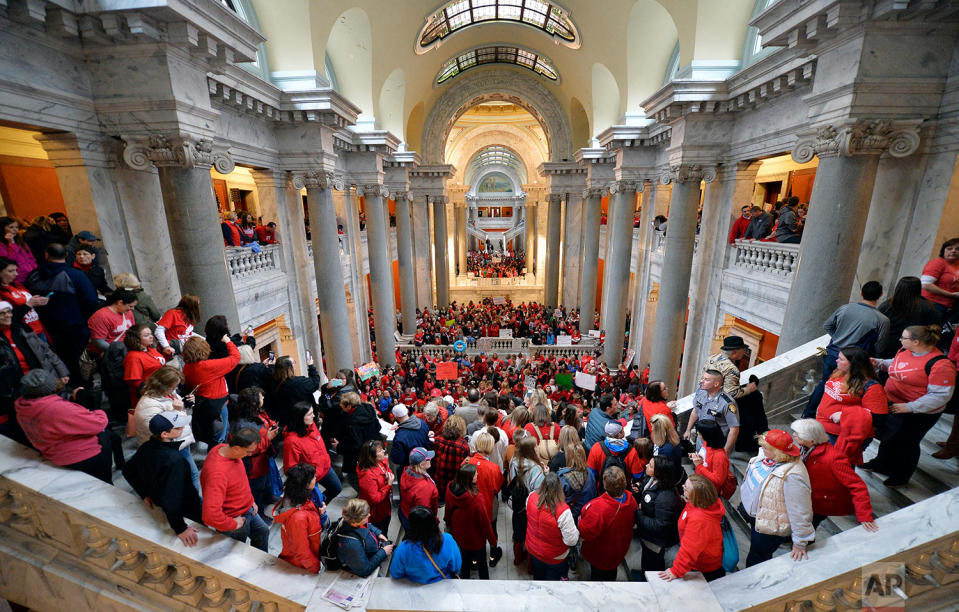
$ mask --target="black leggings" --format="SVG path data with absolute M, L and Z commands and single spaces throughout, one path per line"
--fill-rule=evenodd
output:
M 101 448 L 99 453 L 87 459 L 64 467 L 80 471 L 95 477 L 107 483 L 112 485 L 112 469 L 113 465 L 112 450 L 112 446 L 109 441 L 109 436 L 104 436 L 104 434 L 113 433 L 112 432 L 103 432 L 98 436 Z
M 902 414 L 901 424 L 896 432 L 881 442 L 875 461 L 879 472 L 886 474 L 895 482 L 907 482 L 912 476 L 918 464 L 920 455 L 920 442 L 926 434 L 936 423 L 942 414 L 909 413 Z
M 480 579 L 485 580 L 489 580 L 489 571 L 487 563 L 487 557 L 485 545 L 484 548 L 476 550 L 461 550 L 462 563 L 461 578 L 465 579 L 469 579 L 473 568 L 476 568 Z

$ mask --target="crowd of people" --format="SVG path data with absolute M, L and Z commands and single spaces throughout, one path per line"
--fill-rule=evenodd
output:
M 730 335 L 704 365 L 688 419 L 677 418 L 674 388 L 631 363 L 605 364 L 598 351 L 580 357 L 475 355 L 454 351 L 430 358 L 397 351 L 398 364 L 364 380 L 353 370 L 340 370 L 325 382 L 309 356 L 300 376 L 293 356 L 260 355 L 251 329 L 234 334 L 219 314 L 201 324 L 197 296 L 184 295 L 176 306 L 160 312 L 132 274 L 119 275 L 101 296 L 88 272 L 102 254 L 84 231 L 63 245 L 51 223 L 37 245 L 28 244 L 17 220 L 2 218 L 5 250 L 0 250 L 0 432 L 33 447 L 55 465 L 84 472 L 111 484 L 117 468 L 148 507 L 162 507 L 170 527 L 185 546 L 195 546 L 203 534 L 186 519 L 268 552 L 271 523 L 281 523 L 281 558 L 311 573 L 326 567 L 368 576 L 388 560 L 390 576 L 425 583 L 458 577 L 486 579 L 509 547 L 512 563 L 540 581 L 566 579 L 580 566 L 592 581 L 615 580 L 631 548 L 640 550 L 640 569 L 670 581 L 697 570 L 711 581 L 740 566 L 729 512 L 750 528 L 748 567 L 769 559 L 784 544 L 795 561 L 805 559 L 819 524 L 829 516 L 852 515 L 870 532 L 878 528 L 860 468 L 885 474 L 890 488 L 908 483 L 919 461 L 919 442 L 951 402 L 959 357 L 959 338 L 946 340 L 959 296 L 959 239 L 950 240 L 919 277 L 904 277 L 886 302 L 878 282 L 863 284 L 861 301 L 841 307 L 824 325 L 832 338 L 823 360 L 823 379 L 802 418 L 780 428 L 768 427 L 758 378 L 742 381 L 736 364 L 746 354 L 744 339 Z M 579 311 L 490 300 L 419 312 L 415 342 L 448 345 L 457 340 L 499 335 L 501 328 L 538 342 L 578 333 Z M 735 454 L 750 458 L 740 481 L 729 459 Z M 957 455 L 956 427 L 937 458 Z M 329 516 L 327 504 L 342 495 L 350 496 L 337 517 Z M 397 546 L 388 538 L 395 511 L 403 538 Z M 511 542 L 500 539 L 500 515 L 510 516 Z M 120 433 L 136 441 L 137 452 L 125 458 Z M 864 463 L 863 453 L 874 439 L 880 441 L 876 458 Z M 79 255 L 90 246 L 88 265 Z M 727 503 L 738 490 L 740 504 Z
M 468 251 L 467 256 L 467 271 L 474 276 L 482 278 L 510 278 L 525 275 L 526 260 L 525 253 L 509 251 L 495 253 L 489 250 L 480 250 L 478 251 Z
M 767 211 L 756 205 L 746 205 L 741 208 L 741 216 L 734 221 L 729 236 L 729 243 L 734 244 L 737 239 L 794 244 L 800 243 L 808 208 L 800 203 L 799 198 L 794 195 L 784 200 L 778 201 Z

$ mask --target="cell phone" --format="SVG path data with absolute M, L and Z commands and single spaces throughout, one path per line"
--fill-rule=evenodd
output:
M 275 358 L 275 354 L 273 351 L 269 351 L 268 356 L 271 360 Z
M 49 298 L 53 296 L 55 292 L 53 291 L 51 291 L 44 297 Z
M 305 352 L 307 361 L 312 359 L 312 355 L 310 350 L 306 350 Z

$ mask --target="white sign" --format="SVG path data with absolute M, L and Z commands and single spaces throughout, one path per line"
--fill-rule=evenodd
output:
M 596 375 L 588 374 L 578 370 L 575 375 L 575 385 L 583 389 L 590 390 L 595 390 L 596 384 Z
M 600 331 L 598 330 L 590 330 L 589 329 L 588 334 L 589 337 L 598 338 L 600 337 Z
M 556 338 L 556 346 L 572 346 L 572 335 L 558 335 Z
M 537 380 L 535 376 L 530 375 L 525 377 L 524 383 L 525 389 L 535 389 Z
M 513 338 L 513 330 L 511 329 L 504 329 L 500 328 L 498 334 L 499 334 L 498 338 Z
M 495 305 L 501 305 L 506 303 L 506 301 L 505 296 L 494 296 L 492 299 L 492 303 Z

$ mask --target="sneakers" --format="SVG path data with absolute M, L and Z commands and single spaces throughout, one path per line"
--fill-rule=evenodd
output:
M 495 567 L 499 561 L 503 556 L 503 551 L 501 547 L 497 546 L 492 549 L 491 550 L 489 558 L 489 567 Z

